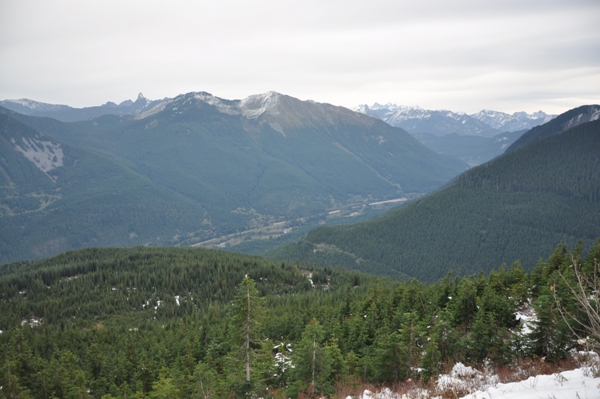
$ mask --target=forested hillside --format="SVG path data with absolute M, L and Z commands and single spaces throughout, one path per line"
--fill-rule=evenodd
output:
M 0 263 L 18 259 L 32 259 L 52 255 L 68 249 L 88 246 L 127 245 L 140 245 L 150 243 L 172 244 L 178 235 L 198 229 L 202 225 L 206 212 L 202 207 L 179 194 L 159 186 L 131 169 L 130 165 L 99 152 L 68 146 L 27 126 L 8 115 L 0 113 Z
M 95 189 L 103 193 L 89 202 L 89 193 L 79 192 L 77 184 L 71 184 L 61 175 L 55 182 L 56 188 L 64 190 L 67 184 L 71 194 L 80 196 L 77 206 L 66 208 L 76 220 L 68 233 L 83 237 L 79 242 L 64 237 L 63 231 L 49 232 L 57 222 L 27 214 L 7 219 L 13 243 L 19 241 L 20 249 L 0 251 L 0 261 L 31 259 L 91 245 L 221 245 L 210 240 L 244 233 L 250 241 L 255 233 L 260 247 L 273 236 L 272 226 L 280 226 L 273 238 L 280 238 L 296 228 L 314 227 L 327 220 L 330 211 L 359 216 L 369 212 L 369 203 L 415 196 L 434 190 L 465 169 L 466 163 L 432 151 L 401 129 L 392 127 L 381 121 L 337 106 L 304 101 L 272 92 L 231 101 L 200 92 L 190 93 L 162 101 L 141 113 L 129 115 L 108 115 L 74 123 L 23 115 L 4 109 L 0 110 L 8 118 L 17 119 L 46 139 L 72 150 L 92 154 L 88 158 L 104 158 L 108 167 L 120 167 L 138 180 L 132 183 L 112 180 L 108 188 L 100 181 L 106 174 L 103 166 L 83 168 L 83 157 L 74 168 L 67 168 L 72 164 L 56 165 L 51 173 L 65 173 L 69 170 L 85 171 L 86 180 L 99 182 Z M 10 142 L 18 133 L 5 126 L 9 164 L 2 167 L 12 170 L 27 162 Z M 136 208 L 128 215 L 113 216 L 110 212 L 120 212 L 124 201 Z M 83 227 L 78 221 L 89 217 L 81 210 L 90 208 L 96 219 Z M 165 197 L 170 197 L 169 211 L 178 215 L 169 216 L 164 213 Z M 58 240 L 60 245 L 46 245 L 39 236 Z M 112 232 L 104 233 L 109 219 L 116 227 Z M 43 190 L 35 186 L 39 179 L 27 183 L 35 190 Z M 11 193 L 4 201 L 24 197 Z M 56 215 L 52 208 L 48 207 L 45 215 Z M 146 201 L 156 205 L 156 210 L 146 207 Z M 34 248 L 45 245 L 48 249 L 40 252 Z M 253 246 L 243 239 L 246 248 Z
M 429 148 L 441 154 L 453 156 L 465 161 L 471 166 L 476 166 L 488 161 L 504 153 L 505 149 L 520 137 L 526 130 L 502 133 L 492 137 L 486 137 L 470 135 L 463 136 L 456 134 L 450 134 L 443 136 L 437 136 L 427 133 L 417 133 L 413 136 Z
M 300 394 L 325 395 L 351 391 L 364 383 L 392 385 L 412 377 L 423 383 L 459 361 L 472 365 L 503 366 L 536 356 L 554 362 L 569 356 L 568 350 L 576 345 L 574 336 L 556 306 L 558 298 L 564 311 L 579 317 L 580 310 L 564 284 L 574 278 L 572 264 L 586 276 L 593 276 L 594 264 L 600 257 L 600 241 L 582 258 L 583 247 L 574 248 L 571 252 L 561 245 L 529 275 L 518 264 L 492 272 L 487 278 L 480 274 L 458 279 L 450 274 L 436 283 L 404 282 L 336 269 L 324 269 L 304 264 L 286 264 L 238 254 L 186 248 L 89 249 L 69 252 L 50 259 L 0 266 L 0 377 L 1 397 L 40 398 L 108 398 L 125 397 L 148 398 L 241 397 L 297 398 Z M 523 331 L 516 313 L 536 320 Z M 584 326 L 571 325 L 579 335 L 589 334 Z
M 424 280 L 435 280 L 442 277 L 450 270 L 463 274 L 490 270 L 500 263 L 520 259 L 526 269 L 531 270 L 538 260 L 559 243 L 574 245 L 579 238 L 589 245 L 600 233 L 600 121 L 595 120 L 533 143 L 466 172 L 459 176 L 452 185 L 443 190 L 383 216 L 375 220 L 347 226 L 325 227 L 314 230 L 298 242 L 278 247 L 267 254 L 272 258 L 296 259 L 396 276 L 401 273 Z

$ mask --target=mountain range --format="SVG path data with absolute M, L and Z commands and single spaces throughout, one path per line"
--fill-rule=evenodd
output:
M 580 238 L 587 246 L 600 236 L 600 105 L 590 105 L 571 110 L 537 128 L 531 129 L 509 148 L 506 154 L 463 173 L 444 189 L 391 212 L 375 220 L 351 225 L 317 228 L 297 242 L 284 245 L 269 252 L 270 257 L 314 262 L 325 265 L 338 265 L 353 269 L 400 277 L 406 275 L 424 280 L 437 280 L 450 271 L 463 274 L 486 272 L 505 263 L 520 260 L 526 269 L 531 269 L 542 256 L 561 243 L 574 246 Z
M 496 111 L 484 110 L 471 115 L 464 113 L 445 110 L 427 110 L 419 107 L 401 106 L 390 104 L 383 105 L 376 103 L 372 106 L 360 105 L 356 111 L 381 119 L 394 126 L 400 127 L 412 134 L 427 147 L 439 153 L 456 157 L 466 162 L 472 167 L 486 162 L 500 155 L 527 130 L 552 120 L 556 115 L 548 115 L 541 111 L 530 114 L 523 112 L 517 112 L 510 114 Z
M 557 116 L 545 114 L 541 111 L 529 114 L 525 112 L 516 112 L 511 114 L 490 110 L 483 110 L 477 113 L 469 115 L 465 113 L 445 110 L 428 110 L 415 106 L 401 106 L 390 103 L 383 105 L 376 103 L 370 106 L 363 104 L 353 110 L 383 120 L 393 126 L 399 127 L 412 134 L 421 133 L 427 133 L 439 136 L 448 134 L 471 135 L 490 137 L 503 132 L 511 132 L 527 130 L 547 122 Z M 76 108 L 65 105 L 49 104 L 27 99 L 7 100 L 0 101 L 0 106 L 22 114 L 33 116 L 50 117 L 65 122 L 81 121 L 109 114 L 117 115 L 140 114 L 162 103 L 173 100 L 168 98 L 161 100 L 149 100 L 140 93 L 135 101 L 127 100 L 120 103 L 108 102 L 100 106 Z
M 355 111 L 383 120 L 390 124 L 404 129 L 413 135 L 427 147 L 439 153 L 457 158 L 465 162 L 470 166 L 475 166 L 488 161 L 499 155 L 523 133 L 534 126 L 547 122 L 555 116 L 546 114 L 540 111 L 535 113 L 516 112 L 511 114 L 496 111 L 484 110 L 472 115 L 444 110 L 426 110 L 419 107 L 400 106 L 392 104 L 383 105 L 376 103 L 372 106 L 360 105 Z M 118 104 L 109 102 L 101 106 L 75 108 L 65 105 L 48 104 L 26 99 L 0 101 L 0 105 L 25 115 L 49 117 L 65 122 L 82 121 L 104 115 L 141 115 L 159 105 L 173 100 L 168 98 L 161 100 L 148 100 L 140 93 L 135 101 L 127 100 Z M 223 102 L 219 100 L 223 109 Z
M 108 102 L 100 106 L 77 108 L 71 107 L 67 105 L 60 105 L 44 103 L 27 99 L 9 100 L 0 101 L 0 106 L 22 114 L 41 117 L 50 117 L 65 122 L 70 122 L 90 119 L 108 114 L 122 115 L 129 114 L 136 114 L 151 108 L 161 102 L 161 100 L 149 100 L 140 93 L 135 101 L 127 100 L 117 104 L 113 102 Z
M 357 107 L 356 111 L 385 121 L 393 126 L 400 127 L 412 134 L 427 133 L 438 136 L 443 136 L 448 134 L 469 135 L 491 137 L 504 132 L 511 132 L 530 129 L 535 126 L 543 124 L 553 119 L 556 115 L 548 115 L 541 111 L 530 114 L 523 112 L 516 112 L 512 114 L 488 110 L 484 110 L 471 115 L 445 110 L 428 110 L 415 106 L 400 106 L 390 103 L 383 105 L 376 103 L 370 106 L 364 104 Z
M 414 197 L 436 189 L 467 168 L 466 163 L 431 151 L 402 129 L 393 127 L 380 120 L 333 105 L 303 101 L 273 92 L 251 96 L 242 100 L 225 100 L 204 92 L 194 92 L 150 104 L 141 96 L 133 104 L 119 104 L 120 109 L 139 107 L 135 113 L 119 115 L 109 114 L 77 122 L 62 122 L 52 118 L 27 115 L 5 109 L 1 110 L 3 192 L 1 197 L 2 243 L 0 262 L 40 257 L 83 246 L 176 245 L 200 244 L 222 236 L 241 237 L 249 230 L 264 242 L 266 238 L 281 236 L 299 227 L 326 222 L 330 215 L 361 215 L 370 203 Z

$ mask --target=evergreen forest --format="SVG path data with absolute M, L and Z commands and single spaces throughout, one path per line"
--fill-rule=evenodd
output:
M 600 234 L 600 120 L 595 120 L 538 140 L 461 174 L 444 189 L 384 215 L 374 220 L 343 226 L 321 227 L 311 231 L 298 242 L 285 244 L 266 253 L 269 258 L 314 262 L 323 265 L 338 265 L 350 269 L 402 278 L 408 276 L 433 282 L 442 277 L 450 270 L 462 275 L 492 270 L 499 264 L 520 260 L 525 270 L 530 270 L 560 242 L 572 247 L 581 239 L 589 247 Z M 550 129 L 555 121 L 561 125 L 567 122 L 561 116 L 536 130 L 532 129 L 529 133 Z
M 569 351 L 577 346 L 576 337 L 589 335 L 587 319 L 568 287 L 578 275 L 597 278 L 600 240 L 590 247 L 558 245 L 528 273 L 518 262 L 499 265 L 495 271 L 458 277 L 450 273 L 436 282 L 428 283 L 371 276 L 357 272 L 302 263 L 284 263 L 251 256 L 205 249 L 146 247 L 124 249 L 94 248 L 73 251 L 38 261 L 0 265 L 0 398 L 187 398 L 240 397 L 285 398 L 333 396 L 344 387 L 360 387 L 362 383 L 391 386 L 409 380 L 427 381 L 458 361 L 471 365 L 514 366 L 519 360 L 544 357 L 546 362 L 557 362 L 569 356 Z M 535 315 L 533 323 L 525 329 L 516 314 Z M 570 317 L 577 317 L 583 324 L 575 324 Z

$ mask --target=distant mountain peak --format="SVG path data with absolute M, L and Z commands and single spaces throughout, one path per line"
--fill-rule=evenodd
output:
M 384 105 L 375 102 L 371 107 L 363 104 L 358 107 L 357 111 L 382 120 L 393 126 L 400 127 L 412 134 L 423 133 L 429 133 L 438 136 L 442 136 L 454 133 L 461 135 L 471 135 L 491 137 L 501 132 L 470 116 L 463 112 L 455 112 L 448 110 L 427 110 L 417 106 L 406 106 L 389 103 Z
M 255 119 L 266 113 L 270 115 L 275 116 L 279 114 L 278 104 L 281 94 L 273 91 L 270 91 L 262 94 L 252 95 L 240 101 L 238 106 L 242 114 L 249 119 Z
M 137 98 L 136 100 L 133 104 L 137 107 L 141 106 L 142 107 L 146 106 L 146 105 L 151 102 L 141 93 L 139 93 Z
M 511 132 L 529 129 L 552 120 L 556 115 L 548 115 L 541 111 L 530 114 L 523 112 L 516 112 L 512 115 L 502 112 L 485 109 L 475 114 L 470 115 L 464 112 L 456 112 L 448 110 L 429 110 L 416 106 L 407 106 L 390 103 L 384 104 L 375 103 L 371 106 L 364 104 L 359 105 L 355 111 L 381 119 L 391 125 L 403 128 L 412 134 L 421 133 L 429 133 L 440 136 L 455 133 L 462 135 L 473 135 L 491 137 L 505 131 Z
M 546 123 L 556 117 L 556 115 L 549 115 L 540 110 L 530 114 L 523 111 L 510 114 L 502 112 L 485 109 L 470 116 L 483 122 L 498 130 L 507 131 L 513 131 L 529 129 L 536 126 Z
M 72 108 L 66 105 L 54 104 L 50 104 L 36 101 L 24 98 L 20 99 L 11 99 L 0 101 L 0 105 L 17 112 L 22 112 L 26 110 L 41 112 L 56 111 Z
M 179 109 L 183 106 L 193 101 L 199 101 L 215 107 L 219 112 L 230 115 L 242 115 L 249 119 L 255 119 L 265 114 L 274 116 L 279 114 L 278 105 L 279 99 L 282 95 L 273 91 L 249 96 L 241 100 L 226 100 L 215 96 L 208 92 L 200 91 L 180 95 L 172 99 L 167 99 L 160 102 L 153 107 L 143 112 L 136 115 L 136 119 L 143 119 L 162 111 L 169 106 Z

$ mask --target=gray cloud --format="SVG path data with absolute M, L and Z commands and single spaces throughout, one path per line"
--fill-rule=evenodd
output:
M 47 102 L 84 106 L 133 98 L 140 90 L 149 98 L 171 97 L 184 92 L 204 90 L 225 98 L 240 98 L 271 89 L 302 98 L 352 107 L 360 103 L 391 102 L 472 112 L 487 108 L 511 112 L 515 110 L 561 112 L 581 104 L 600 101 L 600 3 L 596 1 L 403 1 L 237 1 L 205 2 L 113 1 L 93 2 L 24 0 L 0 5 L 0 99 L 26 97 Z

